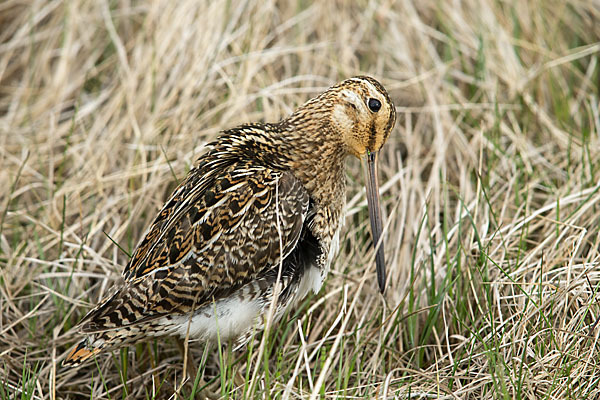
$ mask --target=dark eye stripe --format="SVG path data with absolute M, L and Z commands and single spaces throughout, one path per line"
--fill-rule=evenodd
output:
M 369 109 L 373 112 L 375 112 L 379 111 L 381 107 L 381 103 L 379 100 L 372 98 L 371 97 L 368 101 L 368 105 Z

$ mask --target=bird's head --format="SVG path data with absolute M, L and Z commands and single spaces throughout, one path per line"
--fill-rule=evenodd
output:
M 347 153 L 360 158 L 369 153 L 376 153 L 386 141 L 395 123 L 396 117 L 395 108 L 387 92 L 381 84 L 373 78 L 364 75 L 348 79 L 328 90 L 331 99 L 332 107 L 330 124 L 334 131 L 340 135 L 346 149 Z
M 377 158 L 378 152 L 388 138 L 395 123 L 396 117 L 395 108 L 387 92 L 381 84 L 373 78 L 364 76 L 360 76 L 348 79 L 333 87 L 328 91 L 332 99 L 331 126 L 336 134 L 340 135 L 347 152 L 363 160 L 365 171 L 368 207 L 374 245 L 378 246 L 376 254 L 376 262 L 379 287 L 382 293 L 385 288 L 386 276 L 382 235 L 382 222 L 377 175 Z

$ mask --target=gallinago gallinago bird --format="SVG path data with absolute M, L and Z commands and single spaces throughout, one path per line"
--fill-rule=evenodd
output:
M 105 349 L 114 348 L 154 336 L 175 335 L 208 341 L 236 340 L 242 345 L 256 327 L 261 327 L 264 315 L 275 295 L 276 281 L 280 282 L 274 321 L 311 291 L 319 291 L 337 249 L 345 202 L 345 158 L 350 155 L 362 158 L 367 166 L 367 198 L 373 241 L 379 243 L 382 231 L 376 166 L 378 152 L 389 136 L 395 122 L 395 109 L 386 91 L 380 83 L 371 77 L 359 76 L 341 82 L 301 106 L 290 116 L 277 123 L 243 125 L 223 132 L 208 148 L 162 208 L 124 270 L 124 285 L 87 314 L 80 324 L 80 332 L 86 337 L 67 356 L 64 365 L 77 365 Z M 376 255 L 379 288 L 383 292 L 386 282 L 383 248 L 380 242 Z

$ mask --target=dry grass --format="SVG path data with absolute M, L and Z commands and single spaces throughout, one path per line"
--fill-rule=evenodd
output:
M 236 355 L 236 363 L 219 363 L 217 354 L 208 354 L 206 376 L 221 395 L 236 398 L 334 398 L 563 399 L 600 398 L 599 340 L 600 236 L 600 140 L 599 93 L 600 8 L 597 2 L 584 0 L 362 1 L 350 7 L 347 2 L 261 1 L 24 1 L 10 0 L 0 3 L 0 299 L 0 399 L 83 398 L 190 398 L 194 389 L 190 382 L 181 387 L 183 363 L 173 340 L 165 339 L 100 357 L 97 363 L 75 370 L 60 368 L 60 360 L 76 339 L 67 332 L 118 279 L 128 257 L 113 241 L 130 253 L 157 210 L 206 142 L 223 129 L 246 121 L 278 120 L 311 96 L 342 79 L 363 72 L 379 78 L 391 92 L 401 118 L 382 156 L 381 174 L 388 225 L 387 257 L 390 279 L 384 301 L 377 291 L 359 163 L 350 162 L 348 215 L 343 249 L 323 290 L 268 336 L 264 356 L 258 359 L 256 347 Z M 252 385 L 235 386 L 233 376 L 239 370 Z M 191 345 L 196 360 L 202 359 L 203 345 Z

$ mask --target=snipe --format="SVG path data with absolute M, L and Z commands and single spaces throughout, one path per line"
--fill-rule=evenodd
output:
M 379 243 L 382 227 L 379 203 L 376 165 L 378 152 L 389 136 L 395 122 L 395 109 L 384 87 L 372 77 L 358 76 L 341 82 L 298 108 L 292 115 L 277 123 L 243 125 L 223 132 L 198 161 L 162 208 L 124 270 L 125 285 L 88 313 L 80 324 L 80 331 L 86 338 L 67 355 L 64 365 L 77 365 L 105 349 L 113 348 L 154 336 L 176 335 L 208 341 L 236 339 L 238 344 L 244 344 L 253 329 L 261 326 L 265 310 L 270 306 L 276 282 L 280 280 L 275 320 L 312 290 L 318 293 L 337 248 L 345 201 L 345 158 L 350 155 L 362 158 L 367 165 L 367 193 L 373 240 Z M 383 293 L 386 280 L 382 242 L 375 254 L 379 287 Z

